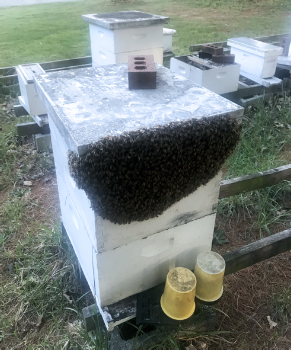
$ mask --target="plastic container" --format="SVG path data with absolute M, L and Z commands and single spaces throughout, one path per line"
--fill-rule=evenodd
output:
M 228 39 L 227 43 L 231 48 L 231 54 L 235 54 L 235 62 L 241 64 L 241 71 L 254 75 L 260 78 L 267 78 L 272 77 L 275 73 L 278 57 L 283 52 L 283 48 L 269 44 L 261 42 L 260 41 L 245 37 L 234 38 Z
M 170 270 L 167 276 L 164 292 L 161 298 L 161 305 L 162 309 L 167 316 L 173 319 L 178 320 L 183 320 L 188 318 L 194 313 L 195 309 L 195 300 L 196 278 L 192 271 L 182 267 L 177 267 Z
M 194 273 L 197 279 L 196 296 L 199 299 L 206 302 L 212 302 L 218 300 L 222 296 L 223 290 L 223 280 L 225 269 L 225 262 L 222 256 L 215 252 L 207 251 L 208 252 L 203 252 L 198 255 Z

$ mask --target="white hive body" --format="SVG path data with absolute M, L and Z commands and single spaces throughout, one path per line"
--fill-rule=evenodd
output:
M 238 85 L 240 72 L 240 64 L 229 64 L 221 65 L 211 69 L 202 69 L 192 65 L 189 59 L 185 56 L 180 56 L 171 58 L 170 65 L 170 69 L 174 72 L 218 94 L 222 94 L 235 91 L 238 89 Z
M 124 63 L 128 61 L 128 55 L 154 55 L 155 62 L 163 65 L 163 24 L 168 22 L 170 18 L 137 11 L 123 11 L 119 12 L 83 15 L 82 18 L 89 23 L 91 46 L 92 62 L 93 66 Z
M 245 37 L 239 37 L 237 38 L 228 39 L 227 43 L 231 48 L 231 53 L 235 55 L 235 61 L 241 65 L 241 71 L 255 76 L 259 78 L 268 78 L 272 77 L 275 73 L 278 57 L 283 52 L 283 48 L 269 44 L 261 42 L 260 41 Z
M 194 270 L 197 255 L 202 251 L 211 250 L 215 217 L 215 209 L 218 199 L 221 174 L 217 174 L 204 185 L 171 205 L 160 215 L 141 221 L 135 221 L 125 224 L 118 224 L 102 218 L 99 212 L 91 208 L 91 203 L 86 192 L 78 188 L 70 173 L 67 154 L 70 149 L 81 158 L 86 155 L 91 146 L 110 134 L 113 139 L 119 135 L 145 128 L 153 128 L 158 125 L 163 126 L 173 122 L 211 117 L 226 113 L 235 118 L 241 118 L 243 109 L 200 86 L 171 72 L 167 69 L 157 64 L 157 89 L 149 90 L 128 90 L 127 65 L 123 64 L 50 73 L 34 76 L 37 90 L 48 111 L 52 142 L 55 161 L 63 222 L 77 255 L 86 277 L 99 306 L 108 305 L 145 290 L 163 282 L 170 267 L 181 266 Z
M 41 68 L 39 64 L 26 64 L 24 65 L 19 65 L 16 70 L 17 70 L 19 85 L 21 93 L 21 96 L 19 96 L 19 102 L 26 110 L 31 116 L 36 116 L 46 114 L 46 110 L 35 89 L 33 78 L 33 74 L 45 73 L 43 69 Z
M 172 38 L 173 36 L 176 32 L 176 30 L 167 28 L 163 28 L 163 51 L 166 52 L 171 52 L 172 50 Z

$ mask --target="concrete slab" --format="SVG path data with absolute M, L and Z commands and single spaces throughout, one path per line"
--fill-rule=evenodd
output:
M 49 115 L 53 119 L 69 148 L 81 155 L 87 150 L 89 145 L 98 141 L 105 136 L 118 136 L 125 132 L 165 125 L 171 122 L 180 121 L 196 118 L 208 117 L 228 113 L 235 117 L 241 117 L 243 113 L 243 108 L 231 102 L 193 82 L 172 72 L 163 66 L 156 64 L 157 76 L 157 88 L 153 90 L 128 90 L 128 64 L 121 64 L 90 68 L 86 68 L 74 70 L 53 72 L 34 76 L 37 93 L 45 104 Z

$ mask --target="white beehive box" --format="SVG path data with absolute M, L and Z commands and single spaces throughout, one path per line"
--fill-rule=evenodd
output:
M 208 215 L 215 213 L 219 194 L 221 177 L 220 173 L 209 181 L 207 185 L 199 187 L 195 192 L 173 205 L 157 218 L 150 219 L 143 222 L 137 222 L 129 224 L 119 225 L 103 219 L 94 212 L 91 207 L 90 201 L 84 191 L 79 189 L 70 174 L 67 161 L 67 153 L 69 149 L 53 122 L 50 122 L 50 126 L 52 142 L 56 151 L 54 156 L 56 168 L 72 199 L 83 221 L 83 224 L 95 248 L 98 253 L 114 249 L 122 245 L 127 244 L 135 240 L 141 239 L 162 231 L 170 229 L 178 225 L 181 225 Z
M 176 32 L 176 30 L 167 28 L 163 28 L 163 50 L 164 52 L 168 52 L 172 51 L 172 38 L 173 36 Z
M 144 221 L 134 221 L 129 224 L 119 225 L 102 218 L 91 209 L 90 203 L 85 192 L 77 187 L 69 172 L 68 166 L 67 151 L 72 150 L 80 156 L 84 155 L 90 145 L 106 135 L 119 135 L 124 131 L 138 130 L 143 127 L 153 127 L 158 124 L 163 125 L 175 120 L 186 120 L 193 118 L 209 117 L 226 113 L 239 118 L 244 114 L 242 108 L 199 86 L 184 78 L 174 74 L 164 67 L 157 65 L 157 89 L 149 90 L 128 90 L 127 73 L 127 64 L 48 73 L 35 77 L 36 88 L 48 110 L 63 222 L 86 277 L 99 306 L 111 304 L 163 282 L 170 267 L 179 265 L 194 269 L 197 255 L 202 251 L 211 249 L 215 217 L 215 208 L 219 192 L 220 174 L 216 175 L 205 185 L 173 204 L 160 215 Z
M 240 72 L 240 64 L 229 64 L 221 66 L 216 66 L 215 68 L 209 69 L 206 67 L 205 69 L 201 69 L 190 64 L 189 65 L 190 60 L 185 56 L 180 56 L 171 58 L 170 65 L 170 70 L 218 94 L 222 94 L 235 91 L 238 89 L 238 85 Z
M 124 52 L 115 54 L 106 49 L 95 46 L 91 48 L 92 58 L 92 67 L 96 66 L 112 64 L 118 64 L 128 62 L 128 55 L 134 55 L 138 56 L 145 55 L 153 55 L 156 63 L 163 64 L 163 48 L 154 48 L 142 50 L 133 51 L 129 52 Z
M 92 62 L 93 66 L 124 63 L 128 61 L 128 55 L 138 55 L 149 54 L 154 55 L 155 62 L 163 64 L 163 24 L 168 22 L 170 18 L 137 11 L 122 11 L 118 12 L 82 15 L 82 19 L 89 22 L 91 45 Z
M 269 44 L 258 41 L 250 38 L 244 37 L 234 38 L 228 39 L 227 43 L 231 48 L 231 53 L 235 55 L 235 62 L 241 64 L 241 71 L 256 76 L 260 78 L 268 78 L 272 77 L 275 73 L 278 57 L 283 52 L 283 48 L 279 47 Z
M 33 74 L 46 73 L 40 66 L 41 65 L 34 63 L 36 64 L 30 64 L 20 65 L 16 68 L 18 77 L 19 84 L 21 95 L 19 98 L 19 102 L 26 110 L 31 116 L 35 116 L 39 115 L 46 114 L 46 110 L 35 89 L 33 78 Z

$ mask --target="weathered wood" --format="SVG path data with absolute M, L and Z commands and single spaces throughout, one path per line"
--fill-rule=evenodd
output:
M 46 71 L 53 69 L 68 67 L 69 67 L 88 64 L 92 64 L 92 57 L 90 56 L 84 56 L 86 57 L 81 57 L 70 59 L 60 60 L 56 61 L 52 61 L 48 62 L 40 63 L 40 66 Z
M 231 274 L 260 262 L 287 251 L 291 250 L 291 229 L 283 231 L 247 245 L 236 250 L 222 255 L 225 260 L 226 264 L 225 276 Z
M 16 73 L 16 71 L 15 67 L 2 67 L 4 68 L 0 68 L 0 76 L 13 75 L 17 74 Z
M 215 66 L 214 66 L 200 58 L 195 56 L 187 56 L 188 59 L 193 62 L 199 65 L 208 67 L 209 68 L 215 68 Z
M 63 67 L 57 68 L 46 70 L 46 72 L 51 72 L 63 70 L 76 69 L 83 68 L 92 67 L 92 64 L 84 64 L 80 65 L 73 66 Z
M 10 86 L 16 84 L 18 84 L 18 76 L 16 75 L 8 75 L 10 76 L 6 76 L 0 77 L 0 83 L 4 85 L 5 86 Z
M 261 189 L 267 187 L 272 186 L 279 183 L 284 180 L 291 180 L 291 164 L 288 165 L 253 174 L 248 175 L 240 177 L 222 181 L 220 186 L 220 190 L 219 197 L 220 199 L 232 196 L 246 192 Z
M 34 122 L 31 122 L 27 123 L 17 124 L 16 127 L 18 136 L 27 136 L 37 134 L 48 134 L 50 131 L 49 126 L 48 124 L 41 127 L 36 123 Z
M 236 91 L 224 94 L 221 95 L 221 96 L 231 100 L 236 99 L 237 101 L 241 98 L 245 98 L 256 95 L 261 95 L 265 93 L 271 93 L 269 92 L 275 93 L 283 90 L 281 85 L 273 85 L 268 88 L 265 87 L 260 85 L 255 85 L 253 86 L 249 86 L 245 88 L 239 89 Z
M 29 114 L 22 105 L 14 105 L 14 108 L 15 116 L 18 117 L 26 115 L 30 115 Z
M 269 93 L 265 93 L 261 95 L 256 95 L 252 97 L 244 99 L 245 98 L 242 98 L 238 100 L 238 104 L 245 108 L 249 106 L 258 106 L 262 104 L 263 102 L 267 101 L 273 97 L 274 95 L 274 93 L 270 92 Z

